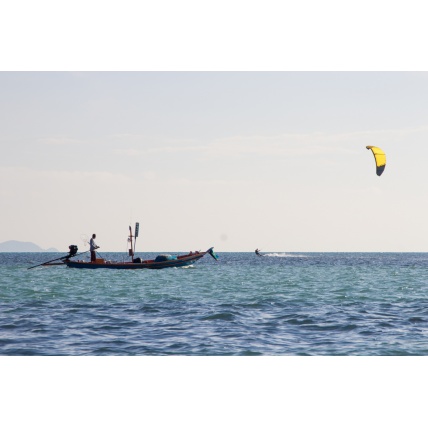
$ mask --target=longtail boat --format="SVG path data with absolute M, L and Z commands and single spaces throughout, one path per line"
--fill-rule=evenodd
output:
M 131 261 L 111 261 L 104 258 L 97 257 L 94 261 L 70 260 L 76 256 L 89 252 L 79 253 L 77 245 L 69 245 L 69 253 L 65 256 L 28 268 L 29 269 L 39 266 L 44 266 L 65 265 L 71 268 L 75 268 L 98 269 L 102 268 L 107 269 L 161 269 L 171 267 L 178 267 L 189 266 L 209 253 L 217 261 L 218 257 L 214 252 L 212 247 L 203 252 L 199 251 L 192 251 L 187 254 L 175 256 L 168 254 L 160 254 L 155 259 L 147 260 L 143 260 L 139 257 L 134 257 L 135 253 L 135 248 L 136 238 L 138 237 L 139 223 L 136 223 L 134 236 L 132 232 L 131 226 L 129 226 L 129 235 L 128 242 L 130 242 L 130 247 L 128 251 L 128 255 Z
M 71 268 L 79 268 L 96 269 L 100 268 L 115 269 L 161 269 L 171 267 L 181 267 L 191 265 L 208 253 L 217 260 L 217 257 L 213 250 L 213 246 L 205 252 L 194 251 L 184 255 L 174 256 L 167 254 L 158 255 L 155 259 L 149 260 L 143 260 L 140 258 L 134 258 L 130 261 L 126 262 L 118 262 L 106 260 L 103 258 L 98 258 L 93 262 L 66 259 L 62 262 Z

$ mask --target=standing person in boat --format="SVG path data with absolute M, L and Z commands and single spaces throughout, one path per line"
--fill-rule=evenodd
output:
M 91 239 L 90 240 L 89 245 L 90 243 L 91 261 L 91 262 L 95 262 L 96 258 L 96 251 L 94 251 L 100 247 L 98 246 L 97 245 L 95 241 L 96 235 L 97 234 L 93 234 Z

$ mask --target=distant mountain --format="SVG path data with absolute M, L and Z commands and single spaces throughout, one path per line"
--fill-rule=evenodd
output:
M 13 240 L 0 243 L 0 252 L 58 252 L 57 248 L 50 248 L 46 250 L 42 249 L 37 245 L 31 242 L 27 242 L 15 241 Z

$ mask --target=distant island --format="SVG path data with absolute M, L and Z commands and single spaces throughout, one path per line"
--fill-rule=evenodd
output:
M 56 248 L 43 249 L 37 245 L 31 242 L 27 242 L 15 241 L 13 240 L 0 243 L 0 252 L 59 252 Z

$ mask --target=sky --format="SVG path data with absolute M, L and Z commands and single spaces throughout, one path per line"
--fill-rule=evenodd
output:
M 327 251 L 426 251 L 428 205 L 424 197 L 428 175 L 425 160 L 428 156 L 428 72 L 299 72 L 295 71 L 177 72 L 48 72 L 0 72 L 0 114 L 2 118 L 0 173 L 1 187 L 2 221 L 0 227 L 0 243 L 8 240 L 31 241 L 44 248 L 54 247 L 65 252 L 71 243 L 84 247 L 84 238 L 96 232 L 100 251 L 126 251 L 128 226 L 140 222 L 137 251 L 174 251 L 205 250 L 213 245 L 217 251 L 273 251 L 296 252 Z M 366 145 L 380 146 L 387 154 L 387 166 L 381 178 L 376 175 L 373 156 Z

